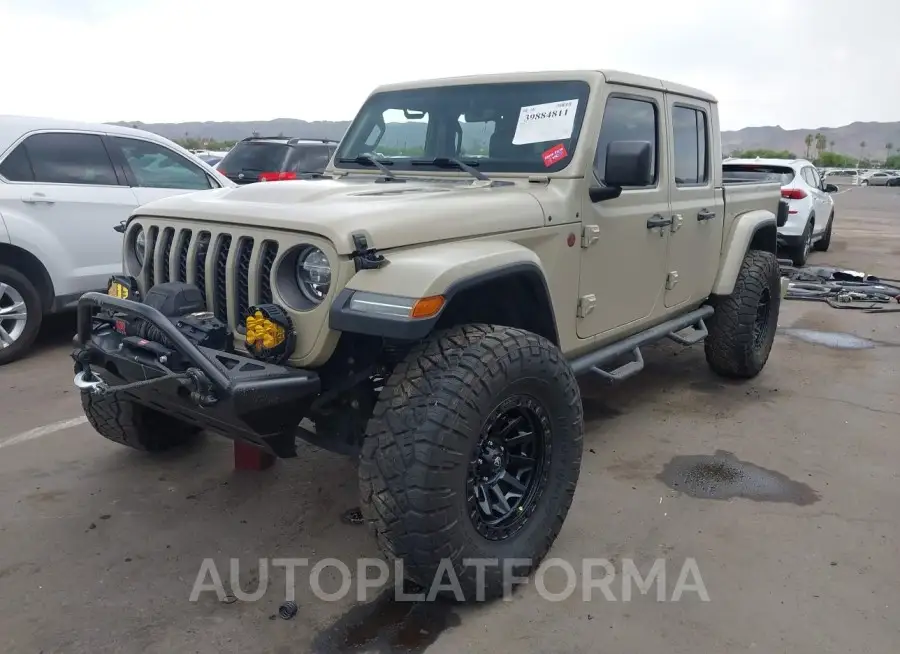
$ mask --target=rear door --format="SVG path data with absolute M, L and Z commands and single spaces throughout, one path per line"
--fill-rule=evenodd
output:
M 158 143 L 133 137 L 107 136 L 107 142 L 114 159 L 122 165 L 128 183 L 132 188 L 139 205 L 158 199 L 193 191 L 207 190 L 218 186 L 202 168 L 182 155 Z
M 623 93 L 613 92 L 608 98 L 595 151 L 592 184 L 604 182 L 607 146 L 614 141 L 646 141 L 653 146 L 653 182 L 648 187 L 625 187 L 619 197 L 595 203 L 585 196 L 583 216 L 582 264 L 579 289 L 580 305 L 577 333 L 580 338 L 589 338 L 629 324 L 638 323 L 651 316 L 660 304 L 665 280 L 668 227 L 650 227 L 654 221 L 665 221 L 670 215 L 668 175 L 668 159 L 665 149 L 665 109 L 663 92 L 629 89 Z
M 42 253 L 66 279 L 64 288 L 58 288 L 56 293 L 103 289 L 110 275 L 121 272 L 122 236 L 113 230 L 116 225 L 127 218 L 137 204 L 135 195 L 116 171 L 100 134 L 69 131 L 48 131 L 30 134 L 8 155 L 3 164 L 4 176 L 13 190 L 5 193 L 10 221 L 17 214 L 29 229 L 45 230 L 45 235 L 32 237 L 35 243 L 56 243 L 56 251 Z M 14 229 L 23 239 L 31 236 Z
M 711 167 L 711 112 L 709 102 L 667 94 L 668 132 L 670 167 L 673 173 L 669 178 L 669 190 L 673 221 L 668 246 L 665 306 L 671 308 L 707 294 L 715 278 L 719 263 L 724 219 L 721 203 L 716 200 L 717 194 Z

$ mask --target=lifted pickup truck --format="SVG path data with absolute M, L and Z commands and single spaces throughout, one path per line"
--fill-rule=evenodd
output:
M 125 228 L 124 275 L 111 279 L 109 293 L 88 293 L 80 299 L 75 378 L 89 422 L 107 439 L 141 450 L 169 449 L 203 428 L 262 447 L 281 457 L 296 456 L 296 437 L 358 456 L 363 513 L 387 557 L 401 557 L 407 577 L 426 586 L 449 559 L 467 598 L 496 596 L 503 591 L 502 565 L 478 575 L 467 559 L 528 560 L 516 573 L 527 573 L 544 558 L 560 530 L 575 492 L 582 455 L 583 416 L 577 376 L 590 373 L 617 382 L 643 369 L 642 346 L 666 338 L 688 346 L 705 340 L 706 361 L 718 375 L 751 379 L 763 369 L 772 347 L 782 294 L 776 251 L 777 220 L 786 218 L 778 182 L 723 185 L 716 99 L 696 89 L 611 70 L 466 77 L 380 87 L 365 101 L 321 180 L 248 185 L 156 201 L 137 209 Z M 136 257 L 138 238 L 145 244 L 145 257 Z

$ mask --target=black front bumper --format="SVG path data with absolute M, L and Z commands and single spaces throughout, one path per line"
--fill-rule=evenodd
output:
M 296 455 L 294 432 L 320 390 L 320 377 L 312 371 L 265 363 L 248 357 L 195 345 L 166 316 L 148 305 L 95 292 L 83 295 L 78 302 L 78 328 L 73 355 L 76 363 L 76 373 L 89 370 L 106 384 L 90 392 L 114 392 L 147 407 L 171 415 L 196 426 L 257 445 L 283 458 Z M 135 340 L 116 330 L 115 313 L 124 321 L 139 319 L 150 324 L 162 333 L 164 343 L 142 341 L 144 346 L 135 346 Z M 163 378 L 157 383 L 116 390 L 125 384 Z M 160 349 L 151 350 L 157 345 L 173 354 L 159 356 Z

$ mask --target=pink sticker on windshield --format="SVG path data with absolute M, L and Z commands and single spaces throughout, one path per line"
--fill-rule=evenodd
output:
M 556 163 L 564 159 L 568 156 L 567 150 L 563 144 L 559 144 L 552 147 L 542 153 L 542 156 L 545 167 L 550 167 Z

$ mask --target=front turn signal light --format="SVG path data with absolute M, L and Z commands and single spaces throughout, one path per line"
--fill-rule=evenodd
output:
M 438 314 L 444 305 L 445 299 L 442 295 L 436 295 L 423 298 L 416 300 L 411 309 L 409 314 L 411 318 L 428 318 Z
M 247 350 L 254 358 L 271 363 L 279 364 L 286 360 L 294 350 L 296 339 L 296 334 L 291 320 L 286 311 L 276 304 L 262 304 L 250 308 L 245 324 L 246 331 L 245 338 L 245 345 Z

